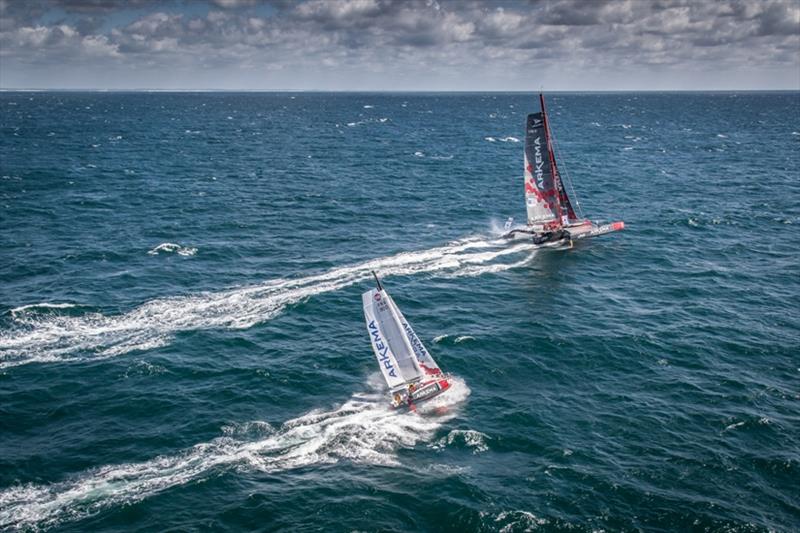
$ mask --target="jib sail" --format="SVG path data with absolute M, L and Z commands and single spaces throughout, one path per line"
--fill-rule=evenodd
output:
M 431 376 L 440 375 L 442 372 L 410 325 L 392 299 L 390 297 L 390 303 L 393 308 L 394 314 L 398 319 L 408 341 L 412 348 L 415 357 L 417 365 L 424 375 Z

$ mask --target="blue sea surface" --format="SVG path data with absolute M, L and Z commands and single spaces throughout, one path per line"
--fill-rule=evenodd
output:
M 513 93 L 125 93 L 0 92 L 0 529 L 79 531 L 753 531 L 800 531 L 800 93 L 555 93 L 546 96 L 562 170 L 571 177 L 584 215 L 601 221 L 625 220 L 625 231 L 580 242 L 571 250 L 540 250 L 528 242 L 508 243 L 498 237 L 507 217 L 524 222 L 522 159 L 525 114 L 539 110 L 536 95 Z M 417 412 L 391 411 L 365 326 L 359 295 L 373 286 L 374 269 L 439 364 L 456 377 L 453 389 Z

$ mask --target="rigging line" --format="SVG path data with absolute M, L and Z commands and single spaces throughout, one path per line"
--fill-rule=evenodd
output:
M 585 217 L 584 216 L 580 202 L 567 168 L 565 160 L 562 156 L 558 142 L 553 135 L 551 139 L 553 143 L 554 149 L 557 153 L 558 158 L 561 162 L 561 166 L 564 172 L 563 172 L 570 190 L 571 198 L 574 199 L 580 219 Z

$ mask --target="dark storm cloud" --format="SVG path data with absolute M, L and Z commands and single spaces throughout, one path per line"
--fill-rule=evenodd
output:
M 0 0 L 0 85 L 35 68 L 94 65 L 98 73 L 107 68 L 181 70 L 190 81 L 193 76 L 223 65 L 231 76 L 264 76 L 266 87 L 278 72 L 291 81 L 294 73 L 309 73 L 309 84 L 326 76 L 344 80 L 354 73 L 424 80 L 429 72 L 466 80 L 481 70 L 512 80 L 526 72 L 581 75 L 585 72 L 609 73 L 614 68 L 620 75 L 644 78 L 660 66 L 690 70 L 714 69 L 733 73 L 753 65 L 791 72 L 800 68 L 800 3 L 794 0 L 716 0 L 712 1 L 682 0 L 545 0 L 528 2 L 452 0 L 210 0 L 204 3 L 197 0 L 46 0 L 22 1 Z
M 798 31 L 798 26 L 796 17 L 792 18 L 792 11 L 787 4 L 774 4 L 767 7 L 763 13 L 759 18 L 759 23 L 758 34 L 763 36 L 776 35 L 797 35 Z M 796 13 L 798 8 L 800 8 L 800 3 L 794 3 L 794 12 Z
M 110 13 L 122 9 L 129 9 L 155 6 L 158 4 L 157 0 L 58 0 L 54 0 L 50 2 L 43 2 L 47 5 L 54 7 L 59 7 L 68 12 L 96 14 L 97 13 Z
M 611 2 L 600 0 L 593 2 L 583 2 L 579 0 L 573 0 L 552 4 L 545 7 L 542 20 L 548 24 L 570 26 L 582 26 L 599 24 L 603 22 L 603 13 L 607 6 Z

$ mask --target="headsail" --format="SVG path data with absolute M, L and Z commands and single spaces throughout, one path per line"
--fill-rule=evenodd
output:
M 554 182 L 558 191 L 558 195 L 561 209 L 562 222 L 564 222 L 563 218 L 566 214 L 567 220 L 572 221 L 579 220 L 569 198 L 556 162 L 553 138 L 546 110 L 544 98 L 542 93 L 540 93 L 540 104 L 544 121 L 545 135 L 547 139 L 548 150 L 554 177 Z
M 524 155 L 524 176 L 526 204 L 529 225 L 541 225 L 556 229 L 571 220 L 577 219 L 560 177 L 556 163 L 543 97 L 540 95 L 542 111 L 528 115 L 526 126 L 526 135 Z
M 442 372 L 410 325 L 392 299 L 389 297 L 390 303 L 413 350 L 416 360 L 417 365 L 424 374 L 430 376 L 442 375 Z
M 362 300 L 368 332 L 370 336 L 371 343 L 385 379 L 390 388 L 394 388 L 408 382 L 414 381 L 422 377 L 423 373 L 417 364 L 414 349 L 403 324 L 408 322 L 400 319 L 399 312 L 395 312 L 396 307 L 388 294 L 383 289 L 373 289 L 362 294 Z

